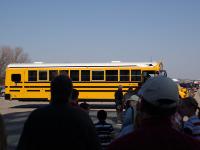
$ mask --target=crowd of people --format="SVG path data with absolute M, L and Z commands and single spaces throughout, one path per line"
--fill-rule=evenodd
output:
M 115 93 L 115 103 L 117 119 L 117 123 L 122 124 L 122 128 L 118 134 L 116 134 L 113 125 L 107 122 L 107 112 L 104 110 L 99 110 L 97 113 L 98 122 L 93 123 L 89 115 L 90 107 L 86 101 L 78 105 L 78 100 L 79 94 L 78 90 L 74 89 L 71 79 L 65 75 L 58 75 L 51 83 L 51 101 L 48 106 L 34 110 L 29 116 L 24 125 L 24 127 L 17 146 L 17 150 L 29 150 L 60 149 L 94 150 L 106 149 L 109 150 L 130 150 L 137 149 L 142 150 L 146 149 L 163 150 L 200 150 L 200 109 L 196 100 L 191 97 L 184 99 L 180 99 L 177 85 L 170 78 L 161 76 L 147 79 L 140 89 L 134 89 L 131 86 L 128 90 L 127 93 L 123 94 L 123 88 L 120 84 L 118 89 Z M 0 150 L 6 150 L 6 136 L 5 129 L 2 117 L 0 115 Z

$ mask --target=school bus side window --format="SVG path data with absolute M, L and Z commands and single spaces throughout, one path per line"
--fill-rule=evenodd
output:
M 106 81 L 118 81 L 118 70 L 106 70 Z
M 39 80 L 47 80 L 47 71 L 39 71 Z
M 28 81 L 37 81 L 37 71 L 35 70 L 31 70 L 33 71 L 28 71 Z
M 12 73 L 11 78 L 12 81 L 18 83 L 16 82 L 21 82 L 21 74 L 13 74 Z
M 90 70 L 81 70 L 81 81 L 90 81 Z
M 130 73 L 130 71 L 128 70 L 120 70 L 120 81 L 129 81 Z
M 143 71 L 142 73 L 144 77 L 149 77 L 147 78 L 151 77 L 154 77 L 159 74 L 159 72 L 151 71 Z
M 104 71 L 92 71 L 92 80 L 96 81 L 94 80 L 100 80 L 100 81 L 104 80 Z
M 49 73 L 49 80 L 52 81 L 58 74 L 58 70 L 50 70 Z
M 141 81 L 141 70 L 131 70 L 131 81 Z
M 70 77 L 72 80 L 73 81 L 79 81 L 79 70 L 71 70 L 70 73 Z

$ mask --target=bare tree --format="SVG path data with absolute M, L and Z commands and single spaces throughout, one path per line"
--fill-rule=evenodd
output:
M 21 48 L 15 48 L 13 57 L 14 57 L 12 61 L 12 63 L 19 63 L 30 62 L 30 60 L 27 53 L 23 52 L 23 49 Z
M 28 54 L 23 51 L 23 49 L 18 47 L 13 49 L 9 47 L 0 47 L 0 84 L 4 81 L 5 75 L 5 71 L 8 64 L 13 63 L 23 63 L 30 62 L 30 60 Z

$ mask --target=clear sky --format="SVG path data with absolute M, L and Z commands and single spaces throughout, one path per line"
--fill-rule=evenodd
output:
M 125 62 L 146 61 L 155 61 L 162 60 L 169 76 L 175 78 L 181 78 L 200 79 L 200 71 L 199 67 L 200 53 L 200 0 L 0 0 L 0 46 L 22 47 L 29 55 L 32 61 L 53 62 L 109 62 L 113 60 L 117 60 Z

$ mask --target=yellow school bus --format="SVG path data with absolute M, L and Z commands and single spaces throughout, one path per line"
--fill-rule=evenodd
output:
M 130 87 L 135 88 L 142 85 L 146 78 L 150 76 L 156 76 L 160 74 L 166 74 L 166 70 L 163 70 L 163 66 L 162 62 L 143 62 L 139 63 L 133 62 L 112 62 L 110 63 L 94 63 L 58 64 L 42 63 L 20 64 L 12 64 L 8 65 L 6 70 L 5 91 L 5 99 L 14 100 L 50 100 L 50 83 L 52 79 L 56 76 L 60 74 L 67 74 L 72 79 L 74 88 L 79 91 L 79 100 L 96 101 L 114 101 L 114 93 L 117 89 L 119 85 L 123 86 L 124 93 Z

